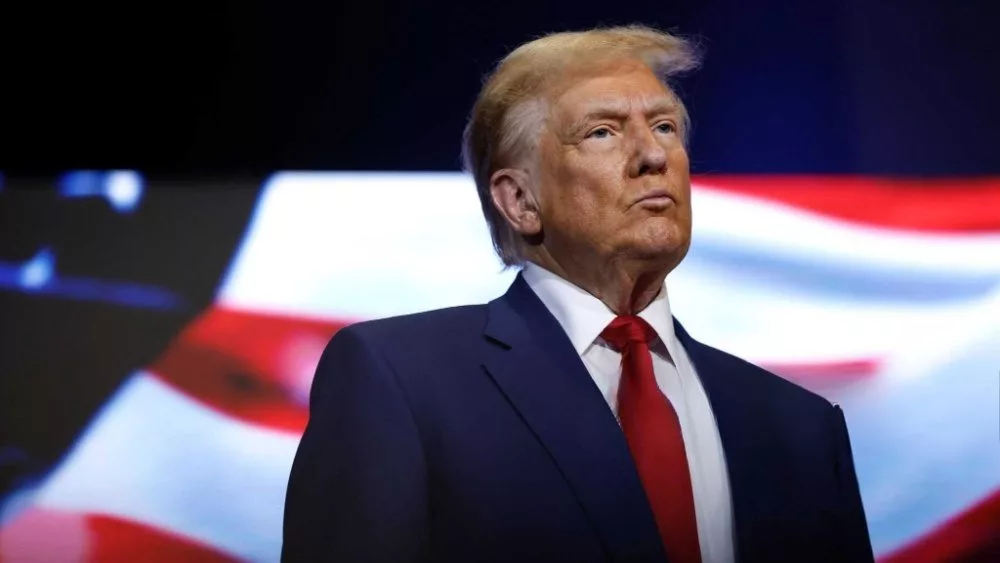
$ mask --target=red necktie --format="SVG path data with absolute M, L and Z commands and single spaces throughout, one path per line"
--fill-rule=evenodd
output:
M 622 374 L 618 393 L 620 422 L 652 509 L 670 563 L 700 563 L 701 559 L 692 487 L 685 449 L 677 414 L 670 402 L 660 390 L 655 380 L 649 343 L 657 338 L 655 332 L 644 320 L 636 316 L 619 316 L 601 333 L 602 337 L 622 353 Z

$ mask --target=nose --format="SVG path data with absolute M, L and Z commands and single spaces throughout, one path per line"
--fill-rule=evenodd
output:
M 629 167 L 629 173 L 631 177 L 638 177 L 649 174 L 660 174 L 666 171 L 667 163 L 667 154 L 665 148 L 650 129 L 640 125 L 632 132 L 632 156 Z

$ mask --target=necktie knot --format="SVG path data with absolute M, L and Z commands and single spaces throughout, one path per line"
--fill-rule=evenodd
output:
M 601 333 L 601 337 L 617 349 L 624 350 L 629 344 L 642 343 L 648 345 L 657 337 L 654 329 L 644 320 L 637 315 L 617 316 Z

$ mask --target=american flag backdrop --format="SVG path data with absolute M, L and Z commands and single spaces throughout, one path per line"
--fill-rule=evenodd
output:
M 503 293 L 517 272 L 503 269 L 494 255 L 471 179 L 458 173 L 275 173 L 259 188 L 245 229 L 230 253 L 215 294 L 146 364 L 123 376 L 53 464 L 36 478 L 10 490 L 0 506 L 0 561 L 278 561 L 285 487 L 297 443 L 308 417 L 307 398 L 316 363 L 326 342 L 339 328 L 356 321 L 489 300 Z M 854 177 L 701 176 L 693 179 L 694 237 L 690 255 L 668 279 L 672 310 L 694 338 L 750 360 L 842 404 L 849 424 L 859 480 L 876 555 L 882 562 L 1000 561 L 1000 179 L 915 180 Z M 0 263 L 0 290 L 45 299 L 83 299 L 78 281 L 60 277 L 60 255 L 41 251 L 26 261 Z M 144 205 L 140 178 L 109 176 L 93 192 L 124 211 Z M 144 299 L 109 282 L 90 286 L 87 299 L 136 299 L 135 307 L 162 305 L 170 299 Z

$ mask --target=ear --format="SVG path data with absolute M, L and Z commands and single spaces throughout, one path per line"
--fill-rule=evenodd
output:
M 529 187 L 530 178 L 526 170 L 505 168 L 498 170 L 492 174 L 490 188 L 494 205 L 499 212 L 507 221 L 511 228 L 523 236 L 530 237 L 538 235 L 542 230 L 542 224 L 538 204 L 533 191 Z

